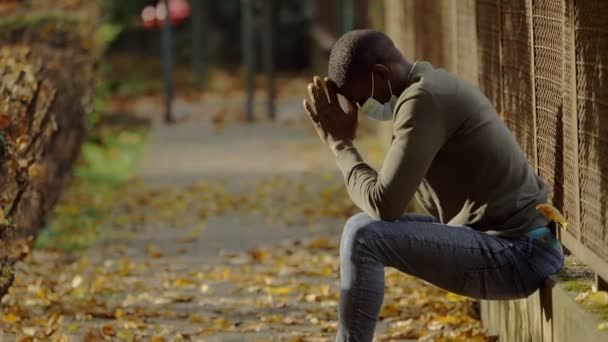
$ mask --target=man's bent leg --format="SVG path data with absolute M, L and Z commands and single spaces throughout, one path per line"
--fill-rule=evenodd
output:
M 341 293 L 339 313 L 340 324 L 337 341 L 372 341 L 377 317 L 383 299 L 384 281 L 384 266 L 391 266 L 411 275 L 418 277 L 449 291 L 476 298 L 498 299 L 521 298 L 533 293 L 541 284 L 545 277 L 558 271 L 563 261 L 560 256 L 549 249 L 540 247 L 527 237 L 507 239 L 493 236 L 464 227 L 448 226 L 434 222 L 431 218 L 420 216 L 407 216 L 396 222 L 387 222 L 373 219 L 364 214 L 358 214 L 347 221 L 343 234 L 340 249 L 341 275 Z
M 361 213 L 350 218 L 345 225 L 340 246 L 340 273 L 341 288 L 339 312 L 340 324 L 338 331 L 337 341 L 372 341 L 378 313 L 382 304 L 384 291 L 384 265 L 376 261 L 375 257 L 364 254 L 358 247 L 353 256 L 353 246 L 361 242 L 355 241 L 363 227 L 368 227 L 373 220 L 368 215 Z M 434 217 L 425 215 L 412 214 L 403 216 L 398 223 L 413 222 L 438 222 Z M 353 289 L 353 282 L 357 282 L 357 287 Z

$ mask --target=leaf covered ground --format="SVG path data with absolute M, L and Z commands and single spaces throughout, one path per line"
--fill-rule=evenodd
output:
M 226 76 L 216 80 L 214 89 L 203 95 L 180 100 L 176 107 L 190 118 L 176 126 L 153 125 L 143 163 L 136 178 L 113 183 L 111 207 L 93 221 L 85 221 L 95 229 L 82 228 L 95 236 L 87 239 L 87 248 L 60 248 L 62 243 L 52 239 L 54 232 L 82 215 L 79 205 L 96 207 L 90 199 L 97 191 L 69 191 L 55 216 L 63 222 L 50 230 L 28 259 L 16 266 L 16 283 L 4 299 L 0 318 L 1 340 L 35 341 L 332 341 L 335 337 L 338 296 L 339 253 L 338 246 L 343 222 L 357 211 L 348 198 L 332 159 L 301 115 L 299 89 L 305 89 L 301 80 L 280 81 L 279 121 L 242 124 L 242 95 L 234 81 Z M 470 300 L 441 290 L 415 278 L 387 269 L 385 302 L 380 315 L 377 340 L 482 341 L 486 339 Z M 160 104 L 156 98 L 149 97 L 137 102 L 129 101 L 127 110 L 151 117 L 158 117 Z M 370 156 L 378 155 L 373 136 L 369 136 L 360 143 Z M 70 228 L 78 236 L 78 223 Z M 108 208 L 106 197 L 101 208 Z

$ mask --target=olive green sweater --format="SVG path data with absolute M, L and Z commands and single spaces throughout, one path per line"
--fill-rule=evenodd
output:
M 536 205 L 547 201 L 547 188 L 528 163 L 520 147 L 489 101 L 477 87 L 441 69 L 436 69 L 428 62 L 416 62 L 410 71 L 407 88 L 399 97 L 394 113 L 393 126 L 393 139 L 381 169 L 378 173 L 364 161 L 355 147 L 348 147 L 337 153 L 337 163 L 344 176 L 349 195 L 357 206 L 372 217 L 393 221 L 402 216 L 407 205 L 415 196 L 427 212 L 445 223 L 458 213 L 467 199 L 476 202 L 476 207 L 487 204 L 483 218 L 469 227 L 500 235 L 519 235 L 537 227 L 546 225 L 548 221 L 535 209 Z M 420 186 L 424 179 L 425 186 Z

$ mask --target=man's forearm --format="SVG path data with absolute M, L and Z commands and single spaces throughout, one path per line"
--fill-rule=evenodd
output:
M 398 217 L 401 213 L 394 214 L 390 206 L 393 201 L 384 197 L 378 186 L 378 173 L 372 167 L 365 163 L 358 150 L 350 143 L 337 144 L 335 149 L 332 148 L 336 156 L 337 163 L 344 176 L 345 183 L 349 195 L 354 204 L 369 215 L 373 217 L 388 220 Z
M 348 140 L 342 140 L 333 143 L 329 146 L 334 155 L 335 156 L 336 156 L 343 150 L 347 148 L 354 148 L 352 141 Z

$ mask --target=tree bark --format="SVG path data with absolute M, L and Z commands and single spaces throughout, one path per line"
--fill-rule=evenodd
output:
M 0 21 L 0 245 L 0 296 L 4 295 L 13 280 L 12 264 L 28 253 L 36 233 L 43 225 L 49 211 L 56 202 L 69 179 L 85 135 L 85 117 L 91 108 L 94 71 L 94 56 L 90 31 L 83 29 L 84 25 L 54 14 L 52 18 L 36 17 L 34 21 L 28 21 L 32 16 L 22 18 L 24 24 L 20 25 L 19 15 Z

